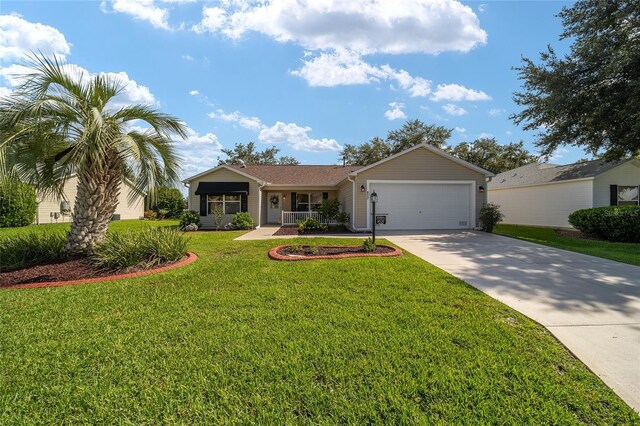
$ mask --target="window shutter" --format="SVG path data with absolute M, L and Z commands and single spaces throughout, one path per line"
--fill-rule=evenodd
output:
M 324 200 L 328 200 L 329 197 L 329 193 L 327 192 L 323 192 L 322 195 L 322 199 Z
M 248 212 L 248 195 L 246 194 L 241 194 L 241 206 L 240 211 L 243 212 Z
M 200 216 L 207 216 L 207 195 L 200 195 Z
M 291 192 L 291 210 L 295 212 L 296 210 L 297 212 L 297 193 L 295 192 Z
M 617 201 L 618 191 L 618 186 L 616 185 L 610 185 L 610 206 L 614 206 L 618 205 L 618 199 Z

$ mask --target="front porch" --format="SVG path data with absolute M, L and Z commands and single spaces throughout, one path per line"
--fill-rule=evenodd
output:
M 328 225 L 336 225 L 339 223 L 334 220 L 329 220 L 324 217 L 319 213 L 314 211 L 281 211 L 281 221 L 280 223 L 284 226 L 291 225 L 295 225 L 300 222 L 305 220 L 309 217 L 312 217 L 322 223 Z

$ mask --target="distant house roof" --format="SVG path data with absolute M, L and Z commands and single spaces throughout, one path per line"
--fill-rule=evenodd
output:
M 546 163 L 535 163 L 527 165 L 496 175 L 489 184 L 489 189 L 495 189 L 551 183 L 580 179 L 591 178 L 617 167 L 626 162 L 635 160 L 634 159 L 609 162 L 602 160 L 596 160 L 576 163 L 565 165 L 558 165 Z

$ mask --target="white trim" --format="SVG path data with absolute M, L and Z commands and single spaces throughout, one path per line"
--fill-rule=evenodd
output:
M 217 171 L 221 169 L 225 169 L 251 179 L 261 184 L 266 182 L 256 177 L 238 170 L 229 166 L 225 164 L 222 164 L 196 175 L 190 177 L 182 181 L 184 183 L 190 182 L 196 179 L 209 174 Z
M 420 148 L 423 148 L 468 168 L 489 177 L 496 176 L 493 173 L 458 158 L 436 147 L 426 143 L 422 143 L 385 158 L 379 161 L 350 173 L 349 176 L 355 176 L 360 173 L 375 167 L 379 165 Z
M 585 178 L 581 178 L 565 180 L 551 182 L 537 183 L 523 185 L 513 186 L 508 186 L 496 188 L 491 187 L 490 182 L 487 186 L 487 191 L 496 191 L 501 190 L 521 188 L 539 186 L 551 185 L 569 183 L 585 181 L 593 181 L 596 177 L 589 177 Z
M 458 181 L 454 180 L 366 180 L 367 188 L 367 199 L 366 197 L 367 205 L 367 230 L 371 230 L 371 204 L 369 200 L 370 188 L 371 184 L 449 184 L 458 184 L 456 185 L 466 184 L 470 186 L 470 202 L 469 221 L 470 225 L 469 229 L 475 229 L 477 225 L 476 222 L 477 209 L 476 200 L 476 187 L 477 183 L 476 181 L 462 180 Z

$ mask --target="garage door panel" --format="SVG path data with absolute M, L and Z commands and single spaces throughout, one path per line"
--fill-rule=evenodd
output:
M 471 225 L 470 221 L 471 213 L 470 184 L 410 183 L 377 183 L 371 185 L 370 189 L 378 194 L 377 214 L 387 214 L 386 224 L 376 226 L 380 229 L 396 230 L 407 229 L 468 229 Z

